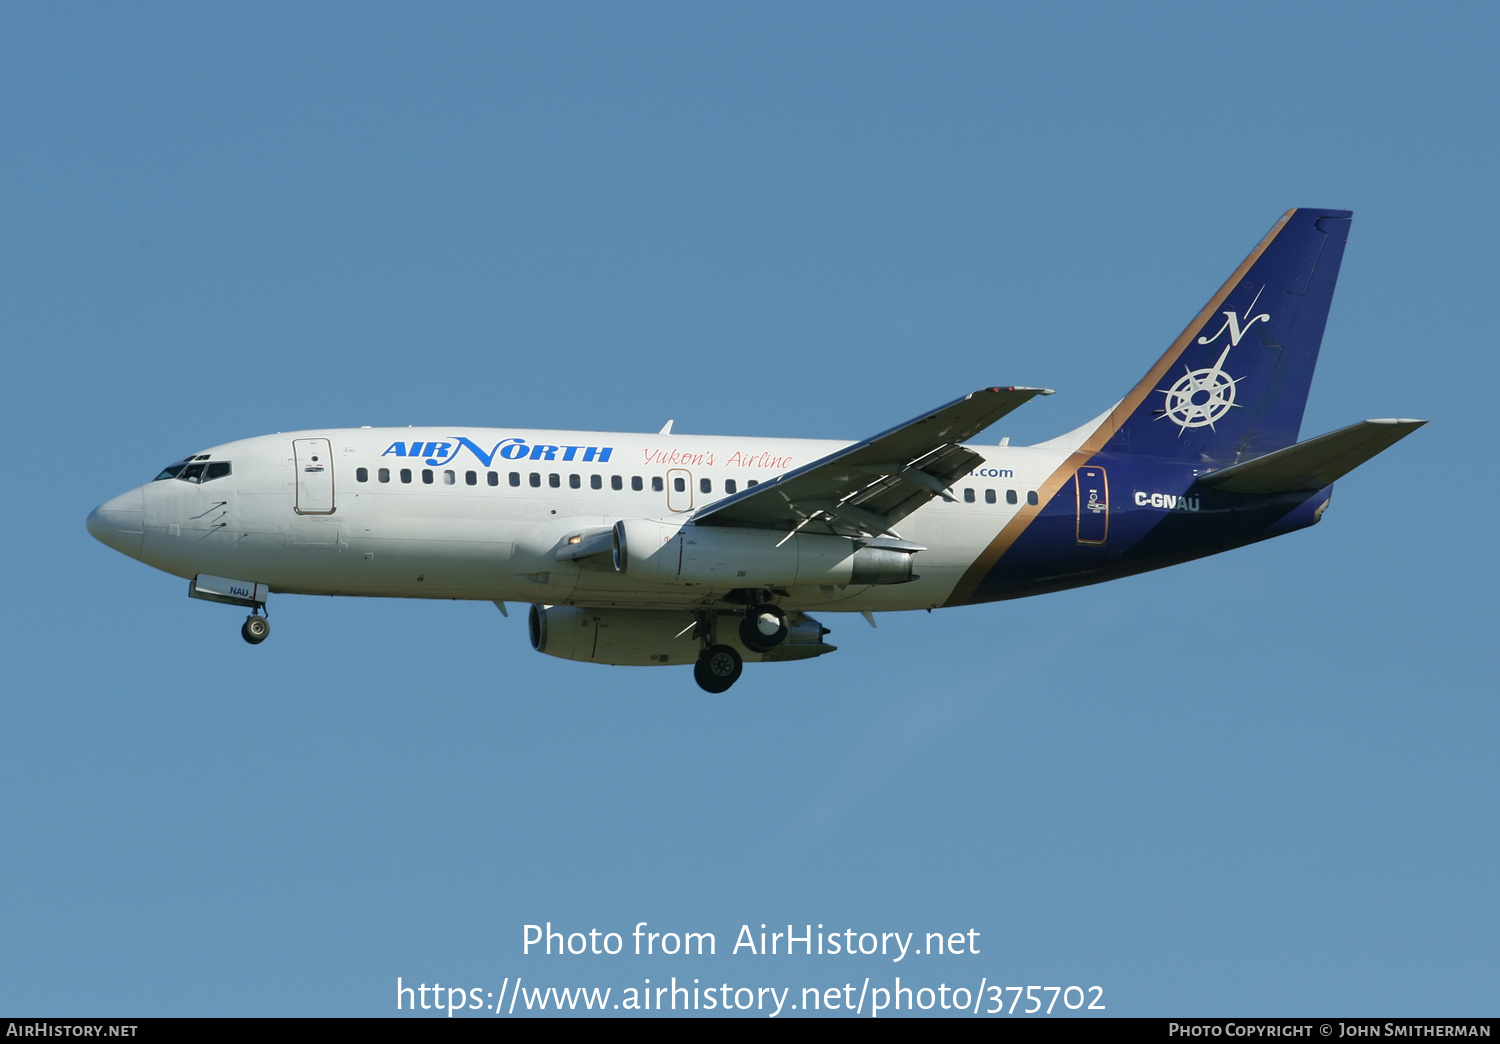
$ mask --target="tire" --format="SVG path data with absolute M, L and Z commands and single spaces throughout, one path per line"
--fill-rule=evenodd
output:
M 241 630 L 242 636 L 247 643 L 257 645 L 264 641 L 269 635 L 269 622 L 265 617 L 257 616 L 250 616 L 245 621 Z
M 782 643 L 789 635 L 786 613 L 777 606 L 767 603 L 752 607 L 741 621 L 739 627 L 739 636 L 742 644 L 753 653 L 765 653 Z M 770 632 L 767 627 L 775 627 Z
M 744 661 L 733 647 L 726 645 L 712 645 L 701 654 L 694 666 L 694 677 L 699 686 L 706 691 L 715 694 L 727 691 L 741 675 Z

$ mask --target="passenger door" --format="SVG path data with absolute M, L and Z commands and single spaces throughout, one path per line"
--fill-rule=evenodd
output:
M 333 463 L 330 442 L 327 438 L 293 439 L 296 486 L 295 512 L 299 514 L 333 514 L 335 509 Z
M 1077 516 L 1076 539 L 1078 543 L 1091 544 L 1102 544 L 1106 542 L 1109 522 L 1107 476 L 1103 468 L 1095 466 L 1078 468 L 1075 478 L 1075 486 L 1077 493 Z

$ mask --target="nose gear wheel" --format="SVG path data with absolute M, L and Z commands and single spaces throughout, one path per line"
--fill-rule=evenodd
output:
M 270 628 L 268 619 L 258 615 L 252 615 L 247 617 L 241 629 L 242 636 L 247 643 L 254 645 L 258 645 L 268 637 Z

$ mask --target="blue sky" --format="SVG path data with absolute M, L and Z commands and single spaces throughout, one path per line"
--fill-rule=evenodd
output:
M 0 345 L 6 366 L 0 727 L 0 1013 L 378 1015 L 393 1012 L 395 979 L 497 990 L 501 981 L 622 988 L 672 977 L 794 988 L 883 981 L 1101 986 L 1113 1015 L 1495 1015 L 1497 959 L 1496 550 L 1488 515 L 1496 222 L 1497 14 L 1486 5 L 621 5 L 8 5 L 0 14 Z M 235 610 L 187 600 L 184 583 L 107 550 L 83 530 L 88 510 L 189 451 L 240 437 L 320 426 L 452 424 L 593 429 L 860 438 L 985 384 L 1056 387 L 987 435 L 1034 442 L 1077 426 L 1123 394 L 1283 211 L 1300 204 L 1357 213 L 1303 431 L 1311 436 L 1365 417 L 1419 416 L 1433 423 L 1340 483 L 1322 525 L 1277 541 L 1092 589 L 939 613 L 825 618 L 840 652 L 809 663 L 752 667 L 728 696 L 706 697 L 683 670 L 593 667 L 540 657 L 491 605 L 279 597 L 271 641 L 246 647 Z M 884 932 L 979 931 L 980 954 L 891 961 L 727 954 L 741 924 Z M 522 925 L 550 921 L 569 930 L 714 931 L 714 959 L 523 956 Z

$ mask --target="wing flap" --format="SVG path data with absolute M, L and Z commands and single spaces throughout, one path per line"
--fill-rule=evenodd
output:
M 1199 477 L 1200 484 L 1237 493 L 1270 494 L 1321 489 L 1397 442 L 1427 422 L 1422 420 L 1400 419 L 1378 419 L 1362 421 L 1344 428 Z

